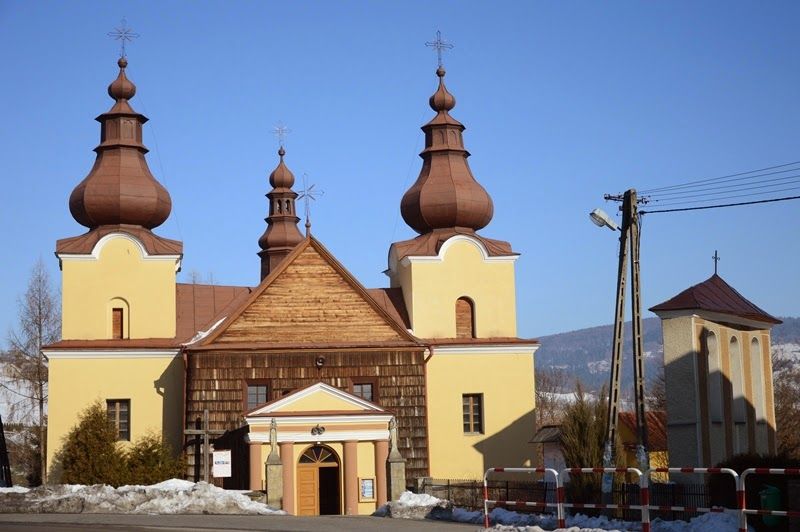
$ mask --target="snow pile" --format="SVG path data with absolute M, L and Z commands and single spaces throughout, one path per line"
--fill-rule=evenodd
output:
M 405 490 L 397 501 L 393 501 L 377 509 L 372 515 L 380 517 L 389 517 L 407 519 L 430 519 L 448 521 L 453 521 L 453 506 L 452 502 L 436 498 L 427 494 L 415 494 Z
M 158 484 L 147 486 L 131 485 L 115 488 L 105 485 L 64 485 L 39 487 L 30 490 L 15 488 L 0 490 L 0 513 L 118 513 L 141 514 L 284 514 L 250 498 L 242 491 L 225 490 L 204 482 L 195 483 L 183 480 L 171 479 Z

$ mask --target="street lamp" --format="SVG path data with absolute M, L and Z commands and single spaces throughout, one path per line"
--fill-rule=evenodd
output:
M 593 223 L 599 227 L 607 227 L 612 230 L 620 230 L 619 225 L 604 211 L 602 209 L 596 208 L 589 213 L 590 218 Z

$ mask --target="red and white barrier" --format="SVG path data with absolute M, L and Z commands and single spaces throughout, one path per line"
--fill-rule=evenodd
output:
M 544 508 L 551 507 L 555 507 L 557 512 L 558 528 L 565 528 L 565 521 L 563 511 L 563 507 L 560 494 L 563 494 L 563 489 L 560 484 L 559 475 L 556 470 L 549 468 L 522 468 L 512 467 L 510 468 L 490 468 L 485 472 L 483 481 L 484 499 L 484 528 L 490 528 L 488 508 L 490 504 L 495 507 L 500 506 L 523 506 Z M 542 503 L 522 501 L 504 501 L 490 500 L 488 490 L 488 477 L 490 473 L 541 473 L 545 474 L 549 473 L 553 475 L 555 479 L 557 488 L 557 503 L 552 503 L 542 502 Z
M 740 532 L 746 532 L 747 528 L 746 519 L 746 515 L 766 515 L 788 517 L 800 517 L 800 511 L 751 509 L 746 508 L 745 491 L 747 477 L 752 474 L 767 475 L 800 475 L 800 468 L 749 468 L 741 474 L 737 488 L 737 501 L 739 508 L 739 528 Z
M 650 505 L 649 482 L 652 473 L 676 473 L 699 474 L 728 474 L 733 476 L 735 485 L 739 487 L 739 476 L 734 470 L 727 468 L 702 468 L 681 467 L 677 468 L 652 468 L 647 470 L 640 480 L 640 501 L 648 510 L 643 510 L 642 517 L 642 532 L 650 532 L 649 510 L 664 511 L 675 511 L 699 513 L 711 513 L 738 512 L 738 509 L 714 508 L 675 506 L 656 506 Z
M 800 517 L 800 511 L 792 510 L 767 510 L 746 508 L 745 491 L 747 477 L 752 474 L 767 475 L 800 475 L 800 468 L 749 468 L 740 475 L 730 468 L 697 468 L 689 467 L 655 468 L 648 469 L 644 474 L 637 468 L 565 468 L 559 472 L 550 468 L 513 468 L 490 468 L 485 472 L 483 481 L 484 493 L 484 527 L 490 528 L 488 506 L 522 506 L 543 508 L 555 507 L 558 521 L 558 528 L 565 528 L 565 508 L 592 509 L 620 509 L 641 511 L 642 532 L 650 532 L 650 510 L 659 511 L 672 511 L 702 513 L 737 513 L 739 521 L 739 532 L 747 532 L 746 515 L 768 515 L 782 517 Z M 655 506 L 650 504 L 650 476 L 654 473 L 714 474 L 732 475 L 737 491 L 737 508 L 670 506 Z M 633 473 L 639 477 L 640 505 L 604 504 L 567 502 L 562 480 L 565 473 L 572 475 L 595 473 Z M 556 503 L 541 503 L 522 501 L 503 501 L 489 500 L 488 477 L 491 473 L 518 472 L 551 474 L 556 480 Z

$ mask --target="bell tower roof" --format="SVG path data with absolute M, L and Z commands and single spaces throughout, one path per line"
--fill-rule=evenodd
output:
M 462 136 L 465 127 L 449 114 L 456 104 L 455 98 L 447 89 L 444 82 L 446 70 L 440 65 L 436 72 L 439 82 L 437 90 L 429 99 L 430 105 L 437 115 L 422 127 L 425 137 L 425 148 L 420 155 L 423 160 L 423 166 L 416 181 L 403 197 L 401 203 L 401 213 L 407 225 L 423 236 L 435 230 L 449 229 L 474 232 L 486 226 L 491 221 L 493 213 L 492 200 L 486 191 L 474 178 L 467 162 L 470 153 L 465 149 Z
M 119 72 L 117 78 L 108 86 L 108 94 L 115 102 L 109 111 L 100 115 L 95 119 L 101 123 L 101 143 L 93 150 L 97 153 L 94 165 L 87 176 L 79 183 L 70 196 L 69 205 L 72 216 L 79 223 L 91 229 L 106 225 L 124 225 L 137 226 L 149 230 L 161 225 L 168 217 L 171 211 L 171 201 L 169 193 L 151 174 L 145 156 L 148 151 L 142 142 L 142 126 L 147 121 L 146 117 L 134 111 L 130 103 L 136 92 L 136 87 L 126 76 L 127 59 L 123 56 L 118 60 Z

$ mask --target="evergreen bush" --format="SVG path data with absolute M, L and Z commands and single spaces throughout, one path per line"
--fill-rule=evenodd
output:
M 126 482 L 126 468 L 124 454 L 117 444 L 117 431 L 109 419 L 104 406 L 98 400 L 81 413 L 78 422 L 66 436 L 58 456 L 62 469 L 62 482 L 72 484 L 108 484 L 116 487 Z
M 126 459 L 128 474 L 128 483 L 144 485 L 154 484 L 172 478 L 181 478 L 185 473 L 186 465 L 183 457 L 175 457 L 170 445 L 159 436 L 153 433 L 149 433 L 137 440 L 133 446 L 126 452 Z

